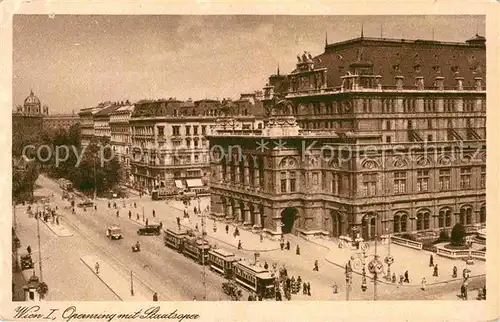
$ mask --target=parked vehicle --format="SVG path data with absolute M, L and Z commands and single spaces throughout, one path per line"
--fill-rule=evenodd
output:
M 25 254 L 21 256 L 21 268 L 22 270 L 34 268 L 34 264 L 32 258 L 30 254 Z
M 79 203 L 76 205 L 80 208 L 87 208 L 95 206 L 93 205 L 95 204 L 91 201 L 85 201 L 80 203 Z
M 150 236 L 154 235 L 157 236 L 161 234 L 160 225 L 156 224 L 152 224 L 138 229 L 137 232 L 138 235 L 143 235 Z
M 112 226 L 107 228 L 106 236 L 112 240 L 116 240 L 121 239 L 123 238 L 121 228 L 120 228 L 116 226 Z
M 132 252 L 139 252 L 141 251 L 141 247 L 139 242 L 135 243 L 137 244 L 132 245 Z

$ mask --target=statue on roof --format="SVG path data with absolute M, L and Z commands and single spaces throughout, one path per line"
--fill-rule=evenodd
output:
M 301 61 L 300 54 L 298 54 L 297 57 L 298 62 L 300 63 Z
M 311 61 L 313 58 L 310 52 L 308 53 L 308 57 Z
M 302 61 L 305 62 L 307 61 L 307 54 L 306 56 L 307 52 L 304 51 L 304 54 L 302 56 Z

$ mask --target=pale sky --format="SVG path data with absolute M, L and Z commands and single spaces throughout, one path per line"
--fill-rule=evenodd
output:
M 269 75 L 275 73 L 278 63 L 283 74 L 294 70 L 297 54 L 307 50 L 315 56 L 324 52 L 325 31 L 331 43 L 359 37 L 362 23 L 365 37 L 380 37 L 382 28 L 383 38 L 432 39 L 438 40 L 463 42 L 476 34 L 485 35 L 485 20 L 483 16 L 257 16 L 137 16 L 58 15 L 52 18 L 46 15 L 15 15 L 13 26 L 13 105 L 22 104 L 31 88 L 44 105 L 48 105 L 50 114 L 78 112 L 82 108 L 94 106 L 103 101 L 153 99 L 175 97 L 180 100 L 225 97 L 238 98 L 240 93 L 263 89 Z

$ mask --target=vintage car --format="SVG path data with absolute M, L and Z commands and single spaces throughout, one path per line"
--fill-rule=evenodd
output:
M 94 205 L 94 203 L 92 201 L 88 200 L 89 201 L 85 201 L 77 204 L 78 207 L 80 208 L 84 208 L 93 207 Z
M 160 225 L 154 224 L 150 224 L 152 225 L 148 225 L 142 228 L 139 228 L 137 232 L 138 235 L 144 235 L 148 236 L 155 235 L 160 235 L 161 233 Z
M 120 228 L 116 226 L 111 226 L 110 228 L 109 226 L 106 232 L 106 236 L 112 240 L 122 239 L 123 238 L 121 228 Z
M 32 258 L 30 254 L 25 254 L 23 255 L 22 255 L 20 259 L 21 259 L 21 268 L 22 270 L 34 268 L 34 264 Z

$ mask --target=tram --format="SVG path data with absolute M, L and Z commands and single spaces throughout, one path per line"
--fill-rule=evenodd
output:
M 184 240 L 183 250 L 182 251 L 184 255 L 193 259 L 197 262 L 201 264 L 208 265 L 208 257 L 209 259 L 208 253 L 211 247 L 207 241 L 203 240 L 198 237 L 194 236 L 187 236 Z
M 215 271 L 221 274 L 228 279 L 232 279 L 232 275 L 233 265 L 237 260 L 234 254 L 226 251 L 222 249 L 214 248 L 209 251 L 209 256 L 208 260 L 209 260 L 210 269 Z
M 273 298 L 275 295 L 275 285 L 276 277 L 270 272 L 262 267 L 254 265 L 245 261 L 239 261 L 234 263 L 233 268 L 233 276 L 236 282 L 251 291 L 255 293 L 263 298 Z
M 165 230 L 164 231 L 164 242 L 165 246 L 167 246 L 178 251 L 179 252 L 183 252 L 184 241 L 187 235 L 187 231 L 176 231 L 169 229 Z

